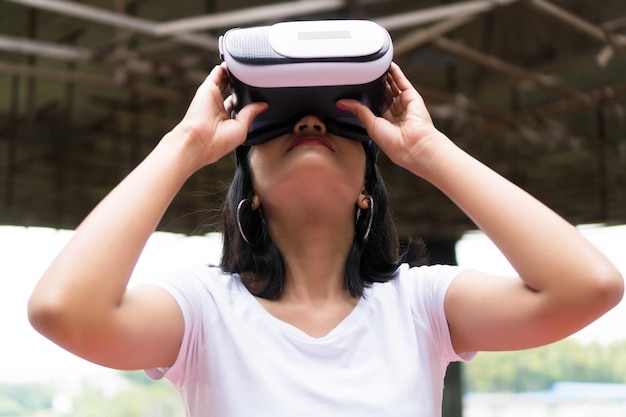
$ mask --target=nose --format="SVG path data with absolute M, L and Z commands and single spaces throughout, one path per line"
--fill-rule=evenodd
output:
M 307 131 L 312 131 L 317 133 L 326 134 L 326 125 L 321 120 L 321 119 L 314 115 L 308 115 L 303 117 L 295 124 L 293 129 L 294 133 L 298 133 Z

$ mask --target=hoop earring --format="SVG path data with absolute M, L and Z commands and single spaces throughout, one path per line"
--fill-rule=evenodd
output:
M 251 200 L 247 199 L 243 199 L 238 203 L 237 207 L 236 216 L 236 220 L 240 234 L 245 242 L 249 245 L 251 246 L 250 242 L 247 238 L 243 230 L 243 228 L 240 219 L 240 215 L 241 209 L 243 205 L 246 202 L 250 202 L 251 204 Z
M 368 238 L 370 233 L 373 221 L 374 201 L 372 196 L 368 195 L 367 197 L 369 202 L 369 212 L 370 210 L 369 216 L 368 225 L 365 233 L 363 237 L 363 242 L 367 241 Z M 361 215 L 361 210 L 360 207 L 357 213 L 356 219 L 357 223 Z

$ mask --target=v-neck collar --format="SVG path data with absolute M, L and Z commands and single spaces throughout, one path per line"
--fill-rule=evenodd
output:
M 320 337 L 311 336 L 302 329 L 275 316 L 266 309 L 249 291 L 242 282 L 238 274 L 234 274 L 238 286 L 243 296 L 247 299 L 246 301 L 259 317 L 266 322 L 280 331 L 291 336 L 311 343 L 321 343 L 334 338 L 345 332 L 363 317 L 371 292 L 371 287 L 364 288 L 363 294 L 359 299 L 354 307 L 347 316 L 343 318 L 340 322 L 325 335 Z

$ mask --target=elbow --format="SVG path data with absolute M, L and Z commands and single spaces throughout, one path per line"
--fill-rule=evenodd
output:
M 27 308 L 27 314 L 29 322 L 33 328 L 43 335 L 50 338 L 51 334 L 54 330 L 59 328 L 62 321 L 63 313 L 63 304 L 58 297 L 40 294 L 36 292 L 31 295 L 28 301 Z
M 612 265 L 601 271 L 597 271 L 594 275 L 592 294 L 596 296 L 590 298 L 596 301 L 599 310 L 604 314 L 620 303 L 624 294 L 624 280 L 620 272 Z
M 44 336 L 58 344 L 62 344 L 71 334 L 71 315 L 68 309 L 68 303 L 66 303 L 61 295 L 54 292 L 39 292 L 35 291 L 28 300 L 27 309 L 27 314 L 29 322 L 34 329 Z

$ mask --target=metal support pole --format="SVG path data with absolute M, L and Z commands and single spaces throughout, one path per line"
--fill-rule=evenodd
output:
M 463 409 L 462 398 L 463 394 L 462 373 L 462 364 L 455 362 L 449 365 L 445 376 L 442 409 L 442 417 L 462 417 L 463 413 Z M 437 264 L 456 265 L 457 263 L 455 246 L 457 239 L 438 239 L 434 240 L 424 239 L 428 249 L 431 264 Z
M 597 161 L 598 177 L 599 209 L 599 220 L 606 220 L 608 217 L 608 195 L 607 172 L 607 162 L 606 158 L 608 149 L 606 126 L 606 118 L 604 106 L 601 102 L 596 110 L 597 144 Z
M 29 77 L 26 81 L 27 85 L 26 90 L 26 113 L 29 118 L 34 119 L 36 103 L 36 93 L 37 83 L 35 77 Z M 28 12 L 27 18 L 28 36 L 31 40 L 37 38 L 37 16 L 38 12 L 35 8 Z M 37 56 L 27 56 L 27 66 L 32 69 L 36 68 L 37 62 Z
M 18 113 L 20 80 L 20 76 L 13 76 L 11 80 L 10 99 L 10 108 L 9 117 L 5 133 L 8 137 L 7 162 L 7 171 L 5 192 L 4 195 L 5 207 L 12 207 L 14 200 L 15 185 L 17 172 L 17 138 L 16 129 Z

